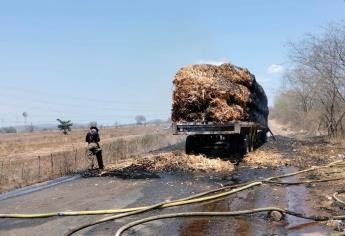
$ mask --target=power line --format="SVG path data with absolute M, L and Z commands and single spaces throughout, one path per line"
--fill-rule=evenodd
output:
M 63 115 L 55 115 L 57 114 L 51 115 L 43 115 L 29 114 L 29 117 L 39 118 L 49 118 L 54 119 L 60 117 L 67 117 L 70 119 L 78 119 L 81 117 L 85 117 L 85 115 L 69 115 L 71 114 Z M 92 118 L 106 118 L 127 117 L 136 117 L 134 116 L 138 114 L 126 115 L 121 115 L 114 114 L 110 115 L 91 115 Z M 165 113 L 146 113 L 145 116 L 168 116 L 171 114 Z M 7 116 L 8 116 L 8 112 L 7 114 L 0 114 L 0 118 Z M 13 114 L 12 112 L 11 116 L 18 116 L 19 118 L 19 114 Z M 4 117 L 3 119 L 5 119 Z
M 55 96 L 60 98 L 58 99 L 62 99 L 81 100 L 91 102 L 107 103 L 129 105 L 156 105 L 154 106 L 160 105 L 164 105 L 162 104 L 153 103 L 141 102 L 139 98 L 137 101 L 129 101 L 113 100 L 94 98 L 90 99 L 89 97 L 83 97 L 71 95 L 63 95 L 52 92 L 53 93 L 48 93 L 44 91 L 40 90 L 25 89 L 21 88 L 16 88 L 11 86 L 1 85 L 1 87 L 6 89 L 3 91 L 14 90 L 15 92 L 20 91 L 25 91 L 30 93 L 31 94 L 45 94 L 50 97 L 55 95 Z
M 88 119 L 71 119 L 72 122 L 77 123 L 82 123 L 94 121 L 96 120 L 98 122 L 115 122 L 117 121 L 116 118 L 130 118 L 134 119 L 134 116 L 116 116 L 118 117 L 114 117 L 114 119 L 106 118 Z M 54 119 L 40 120 L 36 120 L 30 121 L 34 124 L 32 125 L 45 124 L 57 124 L 57 122 L 55 118 Z M 4 119 L 4 123 L 14 123 L 18 124 L 21 123 L 20 121 L 16 120 L 10 120 Z M 168 116 L 165 117 L 168 118 Z
M 152 111 L 145 109 L 133 109 L 113 108 L 108 108 L 89 106 L 90 107 L 84 106 L 86 107 L 80 106 L 74 106 L 75 109 L 76 108 L 81 108 L 83 113 L 84 112 L 89 112 L 93 114 L 102 111 L 123 112 L 149 113 L 154 113 L 154 111 Z M 15 107 L 22 106 L 21 110 L 22 109 L 25 110 L 29 109 L 33 110 L 37 110 L 47 112 L 64 113 L 68 113 L 68 108 L 73 108 L 73 107 L 65 106 L 64 110 L 60 109 L 56 109 L 48 108 L 44 106 L 34 106 L 20 103 L 12 102 L 8 102 L 4 103 L 0 101 L 0 105 L 12 108 Z M 53 105 L 48 103 L 47 103 L 47 105 Z M 82 111 L 78 111 L 80 113 Z M 76 111 L 74 111 L 74 112 L 78 112 Z
M 79 104 L 77 105 L 69 103 L 69 104 L 58 103 L 41 99 L 34 99 L 30 96 L 31 97 L 25 96 L 21 96 L 16 94 L 14 98 L 12 97 L 11 96 L 12 101 L 22 101 L 24 98 L 26 102 L 27 101 L 31 101 L 35 103 L 38 103 L 50 105 L 62 106 L 67 107 L 65 106 L 71 107 L 82 108 L 86 108 L 90 109 L 90 107 L 97 108 L 99 108 L 97 106 L 93 106 L 88 104 L 82 105 L 84 104 Z M 125 111 L 130 110 L 135 110 L 137 111 L 142 110 L 144 111 L 148 109 L 146 108 L 141 108 L 129 109 L 119 108 L 115 106 L 110 107 L 106 107 L 102 105 L 102 107 L 101 105 L 102 110 L 112 110 L 116 109 Z M 119 104 L 115 103 L 114 105 L 125 105 L 123 104 Z M 137 106 L 141 106 L 143 105 L 137 104 L 135 105 Z
M 88 122 L 92 120 L 104 121 L 108 123 L 113 122 L 119 119 L 133 119 L 136 114 L 142 114 L 146 116 L 153 117 L 169 117 L 171 112 L 159 112 L 160 109 L 156 110 L 142 108 L 143 104 L 148 105 L 156 106 L 157 104 L 150 103 L 134 102 L 133 103 L 113 100 L 105 100 L 85 98 L 70 96 L 60 96 L 59 99 L 62 98 L 71 101 L 75 99 L 80 99 L 84 101 L 101 102 L 110 102 L 117 105 L 122 105 L 133 104 L 130 106 L 141 106 L 136 108 L 100 106 L 98 105 L 70 104 L 63 104 L 60 100 L 60 102 L 49 101 L 44 99 L 34 99 L 32 96 L 24 94 L 18 94 L 18 89 L 26 92 L 31 90 L 26 89 L 16 88 L 5 86 L 1 87 L 5 87 L 5 99 L 7 94 L 14 94 L 14 97 L 8 96 L 8 99 L 12 99 L 12 101 L 5 102 L 4 99 L 0 102 L 0 106 L 18 109 L 18 107 L 34 115 L 29 116 L 34 123 L 56 123 L 55 119 L 59 117 L 63 118 L 67 117 L 77 123 Z M 23 120 L 17 118 L 21 117 L 21 112 L 17 113 L 14 111 L 12 112 L 7 112 L 4 114 L 0 114 L 1 117 L 6 121 L 1 123 L 12 123 L 19 124 Z M 11 115 L 17 116 L 16 120 L 5 118 Z M 39 114 L 35 115 L 35 111 L 46 114 Z M 37 89 L 35 93 L 41 93 Z M 32 104 L 24 104 L 29 101 Z M 85 117 L 91 117 L 88 119 L 82 119 Z M 8 91 L 12 89 L 16 92 Z M 44 95 L 49 93 L 43 92 Z M 61 105 L 64 108 L 60 108 Z

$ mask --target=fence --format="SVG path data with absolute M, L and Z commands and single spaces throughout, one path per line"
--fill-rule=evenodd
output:
M 4 192 L 13 189 L 71 174 L 80 172 L 86 170 L 90 164 L 86 154 L 87 150 L 86 147 L 77 147 L 70 150 L 62 151 L 58 152 L 54 152 L 49 155 L 39 156 L 28 158 L 0 161 L 0 192 Z M 105 163 L 115 163 L 121 160 L 142 154 L 181 142 L 183 139 L 179 136 L 175 136 L 165 133 L 154 133 L 156 134 L 137 135 L 115 138 L 102 144 L 103 154 L 103 159 Z

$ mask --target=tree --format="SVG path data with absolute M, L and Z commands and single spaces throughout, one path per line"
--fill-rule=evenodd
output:
M 59 123 L 57 127 L 59 129 L 63 132 L 63 134 L 67 135 L 69 130 L 70 132 L 71 130 L 71 126 L 72 128 L 73 124 L 71 121 L 72 120 L 64 121 L 60 119 L 57 119 L 57 120 Z
M 290 43 L 290 57 L 293 67 L 286 73 L 285 78 L 287 82 L 287 87 L 285 92 L 289 91 L 295 98 L 282 96 L 279 98 L 286 101 L 289 98 L 292 103 L 291 110 L 284 109 L 285 113 L 299 115 L 292 118 L 292 122 L 296 121 L 301 123 L 308 124 L 312 123 L 317 124 L 319 130 L 320 126 L 324 130 L 326 130 L 329 136 L 333 136 L 341 134 L 345 135 L 345 39 L 345 22 L 340 23 L 327 26 L 323 35 L 317 36 L 310 35 L 305 37 L 302 41 Z M 311 119 L 307 122 L 304 122 L 307 116 Z
M 23 112 L 22 115 L 24 117 L 24 121 L 25 125 L 26 126 L 28 114 L 27 112 Z
M 137 124 L 140 125 L 145 124 L 146 120 L 146 117 L 143 115 L 137 115 L 135 118 Z

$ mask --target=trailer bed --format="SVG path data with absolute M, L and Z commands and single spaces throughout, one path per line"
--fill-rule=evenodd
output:
M 255 130 L 264 129 L 260 125 L 254 122 L 235 121 L 231 122 L 219 124 L 215 123 L 189 123 L 185 122 L 181 123 L 173 123 L 172 127 L 174 135 L 187 135 L 206 134 L 204 135 L 217 134 L 221 135 L 230 134 L 244 134 L 250 132 L 250 130 L 255 129 Z

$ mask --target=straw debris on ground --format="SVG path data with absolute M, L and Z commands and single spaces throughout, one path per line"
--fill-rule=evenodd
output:
M 170 152 L 147 156 L 139 159 L 128 160 L 124 163 L 108 165 L 104 171 L 100 172 L 89 172 L 84 174 L 85 177 L 98 176 L 116 176 L 124 178 L 157 178 L 159 173 L 171 173 L 175 174 L 187 173 L 191 174 L 196 173 L 207 173 L 216 176 L 228 176 L 234 170 L 234 166 L 230 161 L 226 161 L 219 158 L 211 159 L 203 155 L 187 155 L 182 152 L 179 151 L 175 152 Z
M 138 164 L 146 165 L 147 161 L 151 164 L 150 167 L 152 170 L 160 172 L 194 172 L 225 173 L 229 173 L 235 169 L 232 163 L 228 161 L 225 161 L 219 158 L 212 159 L 203 155 L 188 155 L 182 152 L 170 152 L 168 153 L 164 153 L 147 157 L 143 159 L 138 160 Z
M 308 139 L 293 138 L 282 136 L 276 136 L 276 142 L 271 139 L 258 149 L 253 152 L 248 153 L 243 160 L 245 164 L 254 167 L 266 167 L 275 168 L 283 166 L 292 166 L 300 168 L 306 168 L 312 166 L 316 166 L 345 157 L 345 148 L 337 145 L 338 144 L 333 144 L 323 137 L 308 137 Z

